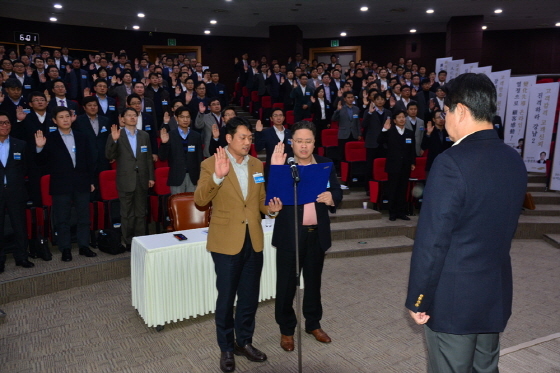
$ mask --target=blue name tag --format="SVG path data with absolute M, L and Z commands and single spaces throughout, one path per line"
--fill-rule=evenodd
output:
M 168 102 L 165 100 L 163 100 L 162 103 L 162 105 L 168 105 Z
M 354 114 L 353 117 L 355 119 L 359 118 L 358 114 Z
M 291 147 L 292 143 L 292 139 L 288 139 L 287 141 L 288 145 L 290 145 Z
M 147 125 L 146 127 L 145 125 L 145 131 L 151 131 L 151 126 Z
M 218 92 L 220 93 L 218 94 L 224 94 L 224 91 L 222 90 Z
M 49 132 L 52 132 L 56 131 L 57 128 L 55 127 L 49 127 Z
M 26 108 L 27 109 L 23 109 L 23 112 L 27 114 L 30 114 L 31 110 Z
M 253 176 L 255 183 L 264 183 L 264 177 L 262 173 L 255 173 Z
M 312 94 L 309 92 L 304 93 L 308 96 L 309 96 Z
M 141 146 L 141 152 L 143 153 L 147 153 L 148 151 L 148 147 L 146 145 L 142 145 L 144 146 Z
M 103 126 L 100 131 L 102 133 L 107 132 L 107 130 L 105 126 Z
M 448 137 L 446 137 L 446 141 L 448 142 L 452 142 L 452 140 Z
M 419 127 L 420 132 L 421 131 L 424 131 L 424 127 Z
M 195 146 L 193 145 L 189 146 L 188 147 L 188 152 L 195 152 Z
M 31 89 L 31 85 L 24 85 L 24 89 Z
M 21 160 L 21 153 L 14 153 L 14 160 Z
M 328 181 L 327 184 L 327 189 L 330 188 L 330 181 Z
M 111 111 L 115 111 L 115 106 L 111 105 L 109 105 L 108 109 Z
M 410 138 L 406 138 L 406 144 L 411 144 L 412 143 L 412 139 Z
M 136 78 L 132 78 L 134 79 L 131 81 L 136 82 Z
M 82 75 L 82 79 L 87 79 L 87 76 L 86 75 Z
M 146 112 L 150 113 L 151 111 L 152 113 L 152 108 L 150 107 L 146 107 Z
M 72 148 L 72 152 L 75 153 L 76 153 L 76 148 L 74 145 Z
M 328 105 L 326 105 L 326 109 L 330 109 L 330 106 Z

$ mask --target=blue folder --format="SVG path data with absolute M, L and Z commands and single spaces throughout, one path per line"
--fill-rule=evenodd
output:
M 318 195 L 326 191 L 329 186 L 329 179 L 333 163 L 329 162 L 327 163 L 322 163 L 305 166 L 297 166 L 299 174 L 300 180 L 297 184 L 298 201 L 297 205 L 315 202 Z M 271 165 L 268 176 L 267 188 L 266 205 L 274 197 L 279 197 L 283 205 L 294 205 L 293 179 L 291 173 L 290 166 L 286 165 Z

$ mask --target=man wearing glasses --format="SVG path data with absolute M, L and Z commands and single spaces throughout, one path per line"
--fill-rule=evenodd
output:
M 268 172 L 269 171 L 271 158 L 276 146 L 279 142 L 283 143 L 288 157 L 293 156 L 291 131 L 283 126 L 285 118 L 283 110 L 279 108 L 274 108 L 270 119 L 273 126 L 265 129 L 260 120 L 256 122 L 256 130 L 255 135 L 256 139 L 255 144 L 256 151 L 259 152 L 264 149 L 266 149 L 265 181 L 267 180 Z

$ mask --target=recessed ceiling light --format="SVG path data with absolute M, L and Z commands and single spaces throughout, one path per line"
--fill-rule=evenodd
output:
M 145 16 L 145 14 L 143 13 L 138 13 L 137 16 L 141 18 L 144 18 Z
M 54 8 L 59 9 L 60 9 L 64 7 L 60 4 L 54 4 Z
M 502 9 L 497 9 L 493 12 L 497 14 L 498 14 L 502 13 Z
M 340 36 L 344 36 L 343 37 L 347 35 L 347 33 L 346 32 L 342 32 L 341 31 Z
M 205 34 L 209 34 L 212 32 L 209 30 L 205 30 L 204 32 Z
M 555 26 L 560 27 L 560 22 L 559 22 L 555 24 Z
M 57 21 L 57 18 L 53 17 L 50 17 L 50 21 L 55 22 Z
M 141 26 L 135 25 L 134 24 L 133 29 L 138 30 L 140 27 Z
M 367 11 L 368 11 L 368 7 L 366 6 L 364 6 L 359 9 L 364 12 Z
M 486 30 L 487 28 L 487 26 L 482 26 L 482 30 Z
M 428 9 L 427 8 L 426 13 L 430 14 L 434 13 L 434 9 Z
M 211 20 L 210 23 L 213 24 L 217 24 L 217 21 L 215 20 Z
M 412 33 L 414 33 L 418 30 L 414 29 L 410 29 L 411 34 Z

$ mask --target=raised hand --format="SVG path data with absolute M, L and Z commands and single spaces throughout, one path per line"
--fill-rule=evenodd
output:
M 122 84 L 122 79 L 118 77 L 117 80 L 117 84 L 120 84 L 118 85 Z
M 435 109 L 436 105 L 434 100 L 433 98 L 429 100 L 429 110 L 432 111 Z
M 275 147 L 274 151 L 271 157 L 271 165 L 284 165 L 286 161 L 287 154 L 284 151 L 285 146 L 283 142 L 279 142 Z
M 82 66 L 86 66 L 88 62 L 86 58 L 83 58 L 82 61 Z M 91 54 L 90 57 L 91 59 Z
M 201 113 L 205 113 L 206 111 L 206 107 L 203 102 L 200 102 L 199 105 L 199 112 Z
M 166 111 L 163 116 L 163 121 L 165 124 L 169 123 L 170 119 L 170 114 Z
M 192 100 L 193 96 L 193 92 L 191 91 L 187 91 L 185 97 L 185 103 L 188 104 Z
M 392 95 L 389 100 L 390 102 L 390 106 L 391 108 L 395 106 L 396 105 L 396 101 L 394 97 Z
M 431 135 L 432 131 L 433 133 L 434 127 L 434 126 L 431 121 L 428 121 L 426 125 L 426 131 L 427 135 Z
M 339 100 L 337 106 L 337 110 L 341 110 L 342 108 L 342 101 Z
M 150 72 L 149 70 L 145 70 L 143 74 L 144 76 L 144 78 L 148 78 Z
M 155 185 L 155 181 L 153 180 L 149 180 L 148 183 L 148 187 L 151 188 Z
M 160 132 L 160 138 L 162 143 L 167 143 L 169 140 L 169 134 L 166 129 L 167 128 L 162 128 Z
M 214 139 L 218 139 L 220 135 L 219 129 L 216 123 L 215 122 L 212 126 L 212 135 Z
M 257 132 L 261 132 L 262 131 L 264 126 L 263 125 L 261 121 L 262 120 L 258 120 L 256 123 L 256 130 Z
M 113 139 L 113 141 L 118 141 L 119 137 L 120 139 L 120 134 L 121 132 L 119 126 L 118 126 L 114 124 L 111 127 L 111 135 Z
M 26 117 L 27 114 L 23 111 L 23 107 L 22 106 L 18 106 L 16 109 L 16 116 L 18 121 L 23 121 Z
M 33 72 L 33 68 L 30 66 L 29 65 L 26 69 L 26 72 L 28 76 L 31 76 Z
M 69 63 L 69 65 L 66 65 L 66 69 L 67 73 L 71 73 L 72 71 L 72 67 Z
M 95 60 L 93 55 L 91 54 L 89 54 L 89 59 L 91 63 L 92 61 L 92 64 Z
M 362 80 L 362 86 L 364 89 L 367 85 L 367 82 L 364 78 L 364 80 Z
M 342 90 L 338 90 L 337 95 L 338 97 L 342 97 L 343 93 Z
M 92 74 L 92 77 L 93 81 L 97 80 L 98 77 L 97 74 Z
M 46 142 L 46 137 L 43 136 L 43 132 L 40 130 L 38 130 L 35 134 L 35 141 L 36 147 L 41 148 L 42 148 L 45 146 Z
M 236 56 L 234 59 L 234 64 L 238 64 L 239 60 Z
M 175 95 L 178 96 L 182 93 L 182 89 L 180 85 L 177 85 L 175 88 Z
M 417 92 L 415 88 L 413 88 L 411 92 L 413 92 L 411 94 L 412 96 L 416 96 Z
M 119 75 L 121 74 L 121 69 L 122 68 L 118 67 L 116 69 L 116 74 Z
M 4 95 L 0 90 L 0 104 L 3 103 L 4 99 Z
M 293 88 L 297 88 L 298 86 L 298 84 L 296 80 L 294 80 L 293 87 Z
M 387 118 L 385 123 L 384 124 L 383 128 L 387 130 L 389 130 L 391 127 L 391 118 Z
M 315 103 L 316 101 L 315 97 L 313 96 L 311 96 L 310 99 L 312 103 Z
M 373 113 L 375 110 L 375 106 L 373 101 L 371 102 L 370 103 L 368 112 L 371 113 Z
M 285 81 L 284 77 L 282 75 L 280 79 L 280 84 L 283 85 Z
M 249 66 L 248 65 L 244 65 L 244 71 L 248 71 Z
M 230 165 L 230 161 L 225 151 L 222 147 L 218 147 L 218 148 L 215 155 L 214 154 L 215 160 L 215 173 L 217 178 L 220 179 L 224 177 L 229 173 Z
M 117 76 L 115 75 L 111 77 L 111 85 L 113 85 L 117 84 Z
M 86 87 L 83 92 L 83 96 L 86 97 L 90 96 L 91 94 L 90 88 Z
M 47 103 L 50 102 L 51 98 L 51 97 L 48 90 L 46 89 L 44 92 L 45 98 L 46 96 Z
M 41 83 L 45 83 L 47 79 L 45 75 L 46 74 L 40 74 L 39 77 Z
M 89 69 L 91 70 L 95 70 L 95 65 L 96 64 L 92 63 L 89 65 Z
M 287 63 L 288 62 L 289 65 L 292 61 L 291 55 L 288 59 Z

